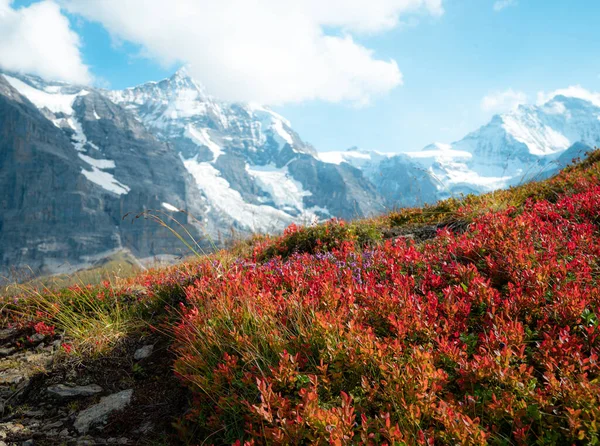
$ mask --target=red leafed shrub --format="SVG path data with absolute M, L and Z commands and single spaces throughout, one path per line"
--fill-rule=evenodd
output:
M 206 262 L 197 266 L 195 281 L 185 285 L 185 310 L 175 330 L 176 372 L 194 393 L 194 404 L 186 419 L 199 439 L 211 444 L 446 444 L 596 444 L 600 435 L 600 230 L 600 188 L 597 179 L 588 177 L 574 193 L 551 200 L 529 201 L 521 211 L 510 209 L 477 217 L 466 232 L 458 235 L 443 229 L 435 239 L 419 246 L 403 239 L 370 247 L 344 240 L 328 252 L 317 250 L 255 262 L 256 258 L 237 262 L 225 269 Z M 293 227 L 275 246 L 282 253 L 286 248 L 285 237 L 298 237 L 299 230 Z
M 287 258 L 294 254 L 303 253 L 313 254 L 327 252 L 337 249 L 344 243 L 354 244 L 358 247 L 363 247 L 377 243 L 381 238 L 381 234 L 373 224 L 359 221 L 348 224 L 338 219 L 332 219 L 323 224 L 308 226 L 300 226 L 293 224 L 286 228 L 282 236 L 272 240 L 267 239 L 263 242 L 255 245 L 253 252 L 253 260 L 263 262 L 277 256 Z
M 36 322 L 33 327 L 36 333 L 44 335 L 54 335 L 55 329 L 55 327 L 47 324 L 43 322 Z

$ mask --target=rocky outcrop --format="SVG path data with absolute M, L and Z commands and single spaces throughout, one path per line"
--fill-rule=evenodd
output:
M 48 394 L 55 397 L 62 399 L 66 399 L 92 396 L 96 394 L 102 393 L 103 389 L 97 384 L 93 384 L 82 386 L 68 386 L 64 384 L 58 384 L 48 387 L 47 390 Z
M 181 416 L 186 409 L 187 395 L 172 372 L 172 357 L 166 351 L 165 339 L 126 339 L 108 355 L 96 358 L 82 357 L 75 358 L 65 355 L 62 345 L 70 341 L 57 336 L 37 335 L 29 330 L 6 329 L 0 331 L 0 349 L 11 352 L 0 360 L 0 445 L 12 446 L 33 445 L 94 445 L 117 444 L 127 445 L 150 444 L 175 444 L 170 441 L 176 436 L 171 424 L 173 417 Z M 136 352 L 148 350 L 148 345 L 160 350 L 163 354 L 146 356 L 135 360 L 135 369 L 131 365 Z

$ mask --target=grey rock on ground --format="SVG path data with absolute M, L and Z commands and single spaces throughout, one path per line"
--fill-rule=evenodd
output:
M 104 390 L 99 385 L 95 384 L 88 385 L 84 386 L 74 386 L 72 387 L 62 384 L 52 386 L 48 387 L 47 392 L 51 395 L 60 398 L 68 398 L 85 397 L 94 395 L 102 392 Z
M 128 389 L 102 398 L 100 402 L 86 409 L 79 413 L 75 421 L 74 426 L 79 433 L 86 433 L 92 426 L 105 421 L 108 415 L 115 411 L 121 410 L 131 403 L 131 401 L 133 394 L 133 389 Z
M 11 347 L 9 348 L 0 348 L 0 357 L 3 357 L 11 355 L 15 350 L 15 348 Z
M 148 358 L 152 353 L 155 346 L 151 345 L 146 345 L 136 350 L 134 354 L 134 359 L 137 361 Z

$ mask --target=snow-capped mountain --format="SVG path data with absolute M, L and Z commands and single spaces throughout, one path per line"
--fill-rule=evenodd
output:
M 352 218 L 383 211 L 383 201 L 373 186 L 358 169 L 346 164 L 340 166 L 321 162 L 312 147 L 304 143 L 285 119 L 267 108 L 257 105 L 222 103 L 211 98 L 182 69 L 169 79 L 118 92 L 45 81 L 37 77 L 0 72 L 0 188 L 3 198 L 0 202 L 0 277 L 11 269 L 26 265 L 41 273 L 54 273 L 75 269 L 116 251 L 128 249 L 138 258 L 178 254 L 184 249 L 167 230 L 148 220 L 123 221 L 123 215 L 157 209 L 165 213 L 164 219 L 177 218 L 202 245 L 211 246 L 228 237 L 232 230 L 243 233 L 279 231 L 292 222 L 306 223 L 332 217 Z
M 334 216 L 351 217 L 381 211 L 383 203 L 370 184 L 360 173 L 346 166 L 336 166 L 323 163 L 316 157 L 316 151 L 302 140 L 293 130 L 289 121 L 268 108 L 256 104 L 224 103 L 208 96 L 202 86 L 188 75 L 183 67 L 170 78 L 119 91 L 106 92 L 107 97 L 129 110 L 158 138 L 169 143 L 194 179 L 212 214 L 224 227 L 231 226 L 243 230 L 267 232 L 279 230 L 294 221 L 308 222 Z
M 174 244 L 171 236 L 153 222 L 141 218 L 131 225 L 131 218 L 123 220 L 124 214 L 169 206 L 181 208 L 203 220 L 205 211 L 194 183 L 177 156 L 153 136 L 129 113 L 94 89 L 43 81 L 37 77 L 6 74 L 0 74 L 0 207 L 0 276 L 5 277 L 10 270 L 28 266 L 36 273 L 53 273 L 73 270 L 120 250 L 128 249 L 139 259 L 160 255 L 181 253 L 182 249 Z M 195 235 L 201 234 L 193 221 L 188 221 L 187 214 L 182 214 L 181 222 Z
M 468 167 L 483 177 L 494 177 L 503 178 L 506 184 L 511 185 L 534 177 L 546 170 L 554 170 L 553 165 L 560 155 L 578 142 L 591 148 L 600 143 L 600 108 L 591 102 L 582 99 L 562 96 L 557 96 L 542 105 L 521 105 L 516 110 L 494 117 L 489 124 L 468 135 L 462 140 L 451 145 L 453 149 L 469 153 L 473 156 L 467 162 Z
M 233 148 L 237 151 L 247 151 L 261 161 L 267 160 L 287 145 L 291 146 L 295 151 L 312 154 L 316 153 L 314 149 L 303 142 L 293 130 L 288 120 L 267 108 L 257 104 L 227 103 L 218 101 L 207 95 L 203 86 L 191 78 L 185 67 L 180 69 L 171 77 L 158 82 L 150 82 L 136 87 L 118 91 L 107 91 L 106 95 L 115 103 L 122 104 L 128 109 L 134 111 L 141 121 L 159 137 L 165 139 L 187 138 L 197 145 L 207 148 L 213 152 L 213 158 L 221 156 L 223 147 Z
M 438 190 L 435 177 L 427 170 L 417 162 L 405 154 L 376 152 L 353 147 L 343 151 L 322 152 L 318 154 L 319 159 L 327 163 L 338 165 L 348 164 L 362 171 L 364 175 L 375 187 L 378 192 L 384 199 L 388 209 L 411 206 L 418 206 L 438 200 L 441 196 Z
M 489 123 L 438 153 L 430 152 L 432 156 L 419 158 L 434 163 L 426 166 L 437 175 L 447 186 L 460 190 L 486 191 L 518 184 L 532 179 L 546 176 L 564 165 L 558 158 L 574 145 L 578 145 L 580 154 L 600 144 L 600 108 L 591 102 L 582 99 L 562 96 L 556 96 L 542 105 L 521 105 L 516 110 L 500 115 L 494 116 Z M 414 158 L 424 153 L 408 154 Z
M 413 180 L 411 193 L 420 193 L 423 201 L 431 201 L 463 193 L 480 193 L 519 184 L 534 179 L 544 178 L 554 173 L 575 158 L 583 156 L 586 152 L 600 145 L 600 107 L 592 101 L 580 98 L 557 95 L 541 105 L 521 105 L 514 111 L 494 116 L 488 124 L 469 134 L 464 138 L 451 144 L 435 143 L 427 146 L 420 151 L 390 154 L 351 149 L 345 152 L 328 152 L 319 155 L 322 160 L 338 164 L 344 162 L 361 169 L 389 202 L 392 197 L 391 191 L 406 188 L 406 178 L 412 176 Z M 409 200 L 403 200 L 402 205 L 411 204 Z M 404 175 L 397 174 L 405 168 Z M 426 174 L 419 177 L 418 172 Z

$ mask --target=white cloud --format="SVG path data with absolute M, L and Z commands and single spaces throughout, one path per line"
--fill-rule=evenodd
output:
M 527 95 L 524 93 L 519 91 L 515 91 L 510 88 L 501 92 L 494 92 L 484 97 L 481 102 L 481 109 L 488 112 L 500 113 L 516 109 L 518 106 L 527 102 Z
M 561 96 L 577 98 L 585 100 L 590 102 L 596 106 L 600 107 L 600 92 L 591 92 L 580 86 L 576 85 L 577 86 L 570 86 L 566 88 L 553 91 L 548 93 L 544 92 L 539 92 L 537 96 L 537 101 L 538 105 L 542 105 L 557 96 Z
M 347 30 L 361 32 L 377 32 L 395 28 L 398 24 L 400 15 L 422 9 L 427 10 L 430 14 L 438 16 L 443 14 L 442 0 L 376 0 L 372 1 L 364 0 L 329 0 L 325 2 L 321 0 L 297 0 L 298 10 L 308 15 L 319 25 L 339 27 Z
M 12 0 L 0 0 L 0 68 L 7 70 L 35 74 L 49 79 L 80 83 L 88 83 L 91 79 L 87 66 L 83 64 L 79 50 L 80 42 L 78 35 L 70 29 L 68 19 L 62 14 L 58 5 L 48 0 L 33 4 L 28 7 L 16 9 L 11 6 Z
M 496 0 L 493 6 L 494 11 L 500 11 L 507 7 L 515 5 L 518 3 L 517 0 Z
M 278 104 L 316 99 L 335 102 L 348 101 L 362 105 L 402 84 L 402 75 L 395 61 L 380 59 L 370 50 L 356 41 L 357 36 L 386 31 L 399 25 L 401 17 L 413 14 L 427 14 L 438 16 L 443 13 L 442 0 L 268 0 L 111 0 L 93 1 L 59 0 L 69 11 L 103 24 L 113 38 L 140 44 L 142 56 L 156 60 L 168 68 L 180 63 L 188 65 L 192 75 L 204 84 L 210 93 L 225 100 Z

